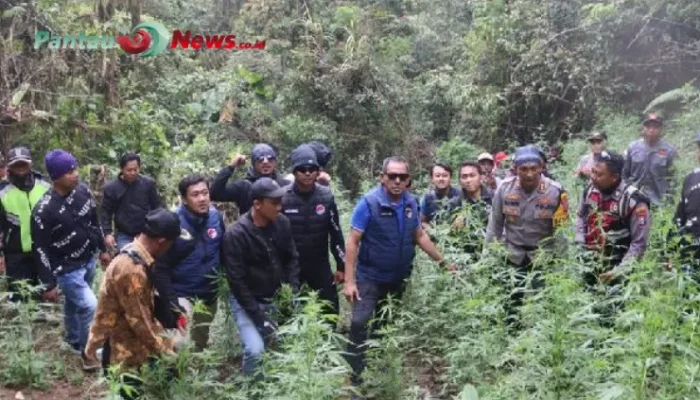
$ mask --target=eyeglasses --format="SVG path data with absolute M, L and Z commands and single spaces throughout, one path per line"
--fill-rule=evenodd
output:
M 392 181 L 394 181 L 397 179 L 398 179 L 402 182 L 403 182 L 409 179 L 411 175 L 407 174 L 402 174 L 388 173 L 390 174 L 386 174 L 387 178 Z
M 319 171 L 320 170 L 316 167 L 300 167 L 295 170 L 295 172 L 296 172 L 304 174 L 309 174 L 314 173 Z
M 276 157 L 271 155 L 264 155 L 266 156 L 261 156 L 256 159 L 256 161 L 275 161 L 276 159 Z

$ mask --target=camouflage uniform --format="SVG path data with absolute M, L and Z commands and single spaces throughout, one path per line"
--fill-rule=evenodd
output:
M 164 329 L 154 316 L 154 289 L 148 278 L 147 269 L 153 267 L 154 259 L 137 241 L 124 248 L 134 250 L 146 265 L 136 264 L 132 257 L 126 254 L 119 254 L 107 268 L 101 286 L 98 304 L 85 352 L 90 356 L 108 340 L 110 349 L 109 364 L 120 364 L 125 369 L 135 369 L 148 361 L 149 357 L 173 350 L 173 344 L 170 338 L 163 337 Z

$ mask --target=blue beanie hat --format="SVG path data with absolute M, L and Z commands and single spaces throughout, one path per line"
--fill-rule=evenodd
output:
M 515 154 L 514 160 L 516 165 L 522 165 L 523 163 L 534 162 L 542 162 L 543 160 L 539 149 L 532 145 L 527 145 L 516 149 Z
M 45 154 L 45 165 L 50 178 L 55 181 L 64 175 L 77 167 L 78 163 L 74 156 L 70 153 L 61 149 L 54 149 Z

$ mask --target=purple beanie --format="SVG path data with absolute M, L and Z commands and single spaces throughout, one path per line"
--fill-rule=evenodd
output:
M 52 180 L 57 180 L 65 174 L 76 168 L 78 163 L 74 156 L 70 153 L 61 149 L 54 149 L 45 154 L 45 165 L 49 175 Z

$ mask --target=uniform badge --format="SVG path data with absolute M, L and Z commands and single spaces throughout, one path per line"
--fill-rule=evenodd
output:
M 636 208 L 635 213 L 639 225 L 642 226 L 646 225 L 648 220 L 648 209 L 646 205 L 643 204 Z
M 405 210 L 405 214 L 406 218 L 411 219 L 413 215 L 413 212 L 411 207 L 406 207 Z
M 619 206 L 618 202 L 614 202 L 610 204 L 610 212 L 617 213 L 619 210 Z
M 661 157 L 666 157 L 667 153 L 666 149 L 659 149 L 657 152 L 657 154 Z
M 216 238 L 217 237 L 217 233 L 216 229 L 212 228 L 209 228 L 207 231 L 207 235 L 212 239 Z
M 315 209 L 317 215 L 322 215 L 324 214 L 326 210 L 324 205 L 322 204 L 318 204 Z

